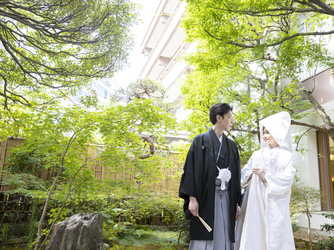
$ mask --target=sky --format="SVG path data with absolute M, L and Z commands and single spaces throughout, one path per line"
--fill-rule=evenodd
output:
M 143 65 L 143 61 L 144 57 L 141 53 L 141 48 L 142 50 L 141 44 L 158 6 L 161 0 L 133 0 L 131 1 L 142 5 L 142 9 L 139 12 L 140 18 L 142 21 L 137 25 L 133 27 L 132 31 L 134 35 L 134 48 L 130 53 L 128 61 L 129 63 L 128 67 L 123 70 L 123 71 L 116 73 L 114 78 L 110 79 L 109 82 L 116 88 L 120 87 L 124 87 L 137 79 L 140 72 L 141 66 Z

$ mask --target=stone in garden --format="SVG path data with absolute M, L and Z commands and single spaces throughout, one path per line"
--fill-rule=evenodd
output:
M 82 250 L 103 250 L 102 234 L 103 218 L 101 214 L 97 213 L 91 213 L 87 214 L 77 214 L 63 221 L 56 224 L 54 229 L 50 240 L 45 250 L 67 250 L 71 249 Z
M 306 248 L 306 243 L 304 242 L 296 242 L 295 245 L 296 248 Z
M 11 238 L 13 239 L 9 239 L 7 242 L 7 244 L 15 244 L 13 245 L 17 244 L 21 244 L 26 242 L 22 239 L 16 238 Z

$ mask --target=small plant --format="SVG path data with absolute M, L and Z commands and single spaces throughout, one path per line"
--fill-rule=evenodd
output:
M 319 204 L 321 200 L 322 195 L 320 190 L 311 187 L 299 185 L 295 184 L 296 185 L 292 185 L 291 191 L 290 208 L 290 213 L 292 213 L 292 218 L 293 218 L 301 213 L 306 215 L 308 223 L 308 232 L 310 247 L 311 250 L 313 249 L 312 239 L 311 224 L 311 219 L 312 215 L 311 212 L 316 211 Z
M 321 230 L 323 231 L 330 232 L 334 231 L 334 224 L 329 224 L 325 223 L 324 225 L 321 225 Z M 324 217 L 333 221 L 334 219 L 334 213 L 322 213 L 322 214 Z
M 319 250 L 334 250 L 334 237 L 330 237 L 330 239 L 323 239 L 319 241 L 317 246 Z
M 32 211 L 30 217 L 30 221 L 29 225 L 25 227 L 25 236 L 22 237 L 22 238 L 25 242 L 29 244 L 29 247 L 27 248 L 31 249 L 31 248 L 33 244 L 32 244 L 36 238 L 37 237 L 38 225 L 37 217 L 38 215 L 38 205 L 34 203 L 33 202 Z
M 323 239 L 318 242 L 318 248 L 321 250 L 334 250 L 334 237 L 330 237 L 329 239 Z M 329 224 L 325 223 L 324 225 L 321 225 L 321 230 L 323 231 L 330 232 L 334 231 L 334 224 Z M 334 219 L 334 213 L 324 213 L 321 215 L 326 216 L 324 217 L 333 221 Z
M 7 224 L 2 224 L 1 226 L 2 240 L 3 242 L 9 240 L 10 236 L 12 232 L 12 227 L 10 225 L 6 223 Z
M 143 238 L 150 236 L 148 234 L 148 231 L 146 230 L 140 229 L 138 229 L 134 231 L 133 235 L 138 238 L 140 239 Z
M 298 232 L 299 230 L 299 229 L 296 223 L 292 223 L 292 228 L 293 232 Z

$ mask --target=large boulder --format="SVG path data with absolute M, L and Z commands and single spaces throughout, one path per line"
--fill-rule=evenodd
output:
M 103 218 L 101 214 L 97 213 L 91 213 L 87 214 L 77 214 L 63 221 L 56 224 L 54 229 L 50 240 L 45 250 L 67 250 L 71 249 L 82 250 L 103 250 L 102 233 L 103 222 Z

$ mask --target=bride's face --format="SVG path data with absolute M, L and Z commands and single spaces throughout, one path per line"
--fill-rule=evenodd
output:
M 277 142 L 275 140 L 266 128 L 263 128 L 263 139 L 266 145 L 267 144 L 271 146 L 271 147 L 275 147 L 278 146 Z

